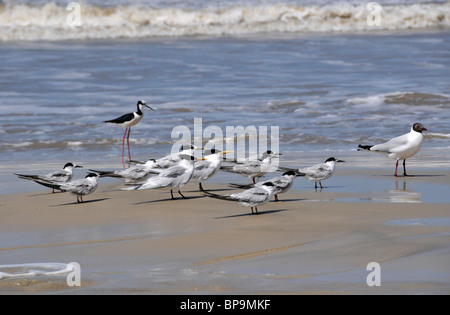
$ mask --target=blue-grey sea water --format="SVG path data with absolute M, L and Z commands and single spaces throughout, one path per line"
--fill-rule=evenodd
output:
M 272 17 L 272 13 L 286 13 L 287 8 L 265 1 L 226 1 L 212 2 L 206 7 L 197 1 L 179 2 L 175 1 L 139 2 L 142 12 L 167 20 L 160 26 L 154 18 L 133 26 L 150 35 L 141 37 L 139 32 L 119 33 L 127 26 L 105 24 L 101 29 L 91 27 L 97 36 L 88 39 L 82 31 L 55 27 L 50 17 L 61 11 L 67 14 L 63 2 L 16 4 L 3 0 L 4 10 L 0 17 L 4 22 L 0 27 L 0 91 L 0 170 L 3 179 L 0 184 L 1 192 L 11 192 L 12 172 L 41 173 L 55 169 L 70 161 L 86 166 L 121 167 L 123 129 L 102 122 L 135 110 L 137 101 L 143 99 L 157 111 L 146 110 L 143 120 L 131 130 L 131 156 L 137 158 L 159 157 L 170 152 L 175 141 L 171 134 L 175 126 L 185 126 L 193 130 L 194 119 L 202 118 L 203 128 L 216 125 L 225 132 L 227 126 L 279 126 L 279 149 L 288 161 L 316 151 L 319 159 L 341 152 L 355 151 L 358 144 L 384 141 L 394 136 L 409 132 L 412 123 L 421 122 L 429 129 L 423 149 L 432 149 L 437 153 L 440 166 L 446 162 L 450 148 L 450 31 L 445 18 L 439 18 L 440 11 L 447 12 L 448 4 L 437 2 L 429 10 L 430 20 L 438 22 L 431 27 L 403 28 L 400 22 L 394 20 L 394 29 L 361 28 L 360 18 L 343 17 L 336 20 L 324 19 L 325 31 L 299 30 L 301 18 L 296 14 L 305 10 L 318 14 L 338 14 L 343 7 L 338 2 L 310 1 L 290 1 L 283 3 L 293 10 L 289 18 Z M 111 1 L 103 3 L 103 10 L 114 9 L 120 17 L 121 10 L 133 10 L 137 17 L 139 10 L 127 2 Z M 14 11 L 29 14 L 34 27 L 12 23 Z M 386 11 L 391 7 L 415 12 L 414 1 L 393 1 L 386 5 Z M 48 9 L 51 13 L 43 26 L 33 19 Z M 329 26 L 345 24 L 345 19 L 356 26 L 354 31 L 342 27 L 335 32 Z M 101 21 L 106 11 L 95 17 L 85 17 L 85 22 Z M 93 11 L 98 2 L 84 1 L 81 5 Z M 180 12 L 199 15 L 187 20 L 180 17 Z M 215 14 L 213 22 L 202 20 L 206 13 Z M 224 10 L 229 11 L 230 17 L 217 16 Z M 235 22 L 232 13 L 243 15 Z M 180 18 L 175 21 L 169 19 L 174 14 Z M 109 36 L 115 31 L 119 36 Z M 352 1 L 345 4 L 352 8 Z

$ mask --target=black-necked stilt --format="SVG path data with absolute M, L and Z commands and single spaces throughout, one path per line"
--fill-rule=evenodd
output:
M 74 168 L 82 168 L 82 166 L 74 164 L 70 162 L 66 163 L 62 169 L 50 173 L 46 175 L 32 175 L 16 174 L 19 178 L 28 180 L 32 180 L 41 185 L 48 187 L 45 183 L 46 181 L 64 183 L 72 181 L 73 171 Z M 39 182 L 43 180 L 45 182 Z M 53 191 L 54 193 L 54 188 Z
M 218 199 L 238 202 L 247 207 L 251 207 L 252 214 L 258 214 L 258 206 L 268 203 L 274 194 L 276 188 L 272 182 L 265 182 L 260 186 L 256 186 L 242 192 L 224 196 L 220 195 L 214 194 L 210 192 L 203 190 L 202 191 L 206 196 Z
M 143 108 L 146 107 L 152 110 L 156 110 L 146 104 L 146 102 L 140 99 L 137 103 L 137 111 L 131 113 L 125 114 L 115 119 L 105 121 L 105 123 L 110 123 L 126 128 L 123 139 L 122 154 L 122 162 L 125 168 L 124 157 L 125 137 L 127 140 L 129 159 L 131 160 L 131 155 L 130 151 L 129 140 L 131 129 L 131 127 L 135 125 L 141 121 L 143 117 Z
M 127 188 L 123 188 L 123 190 L 133 190 L 156 189 L 170 189 L 172 199 L 174 199 L 173 194 L 173 188 L 179 188 L 178 192 L 184 199 L 188 199 L 181 193 L 180 188 L 184 186 L 192 177 L 194 169 L 194 164 L 196 160 L 194 156 L 182 154 L 181 156 L 181 161 L 176 165 L 166 169 L 161 169 L 157 175 L 149 178 L 142 184 Z
M 422 145 L 424 138 L 422 132 L 428 130 L 420 123 L 414 123 L 412 127 L 410 132 L 401 136 L 396 137 L 384 143 L 376 145 L 359 145 L 357 150 L 366 150 L 374 152 L 383 153 L 387 154 L 391 159 L 396 159 L 396 167 L 394 176 L 398 177 L 397 173 L 398 165 L 399 160 L 403 159 L 404 176 L 408 176 L 406 172 L 406 159 L 411 157 L 417 153 L 420 149 Z

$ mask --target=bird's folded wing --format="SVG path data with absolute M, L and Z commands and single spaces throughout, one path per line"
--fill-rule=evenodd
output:
M 408 134 L 406 134 L 392 139 L 387 142 L 380 144 L 372 146 L 370 150 L 373 151 L 390 153 L 397 148 L 402 146 L 406 144 L 408 139 Z

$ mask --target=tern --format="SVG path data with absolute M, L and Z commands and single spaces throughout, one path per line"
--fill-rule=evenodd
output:
M 256 183 L 256 179 L 264 176 L 268 172 L 272 169 L 272 161 L 273 157 L 282 155 L 269 150 L 264 152 L 260 159 L 254 160 L 248 160 L 241 163 L 236 161 L 234 165 L 224 165 L 219 169 L 229 172 L 236 173 L 242 176 L 247 177 L 252 179 L 254 184 Z
M 254 184 L 245 185 L 235 184 L 230 184 L 229 186 L 234 188 L 247 189 L 255 187 L 260 187 L 266 183 L 272 183 L 275 187 L 274 195 L 275 197 L 275 201 L 278 202 L 279 200 L 278 195 L 288 192 L 292 188 L 294 181 L 294 179 L 298 176 L 296 172 L 292 170 L 282 173 L 282 176 L 278 176 L 268 180 Z
M 317 190 L 318 186 L 316 185 L 319 183 L 321 189 L 323 188 L 322 181 L 329 178 L 334 174 L 336 163 L 345 162 L 345 161 L 337 159 L 333 157 L 329 157 L 324 163 L 317 164 L 310 167 L 295 170 L 298 176 L 302 176 L 306 179 L 310 181 L 315 181 L 315 189 Z M 285 168 L 279 168 L 282 170 L 290 170 Z
M 194 163 L 196 159 L 192 155 L 188 155 L 182 154 L 180 163 L 167 169 L 159 170 L 159 173 L 154 176 L 149 178 L 144 182 L 139 184 L 132 187 L 123 188 L 122 190 L 134 190 L 157 189 L 170 189 L 172 199 L 175 199 L 173 195 L 173 189 L 178 188 L 178 192 L 183 199 L 188 199 L 181 193 L 180 188 L 184 186 L 192 177 L 194 169 Z
M 215 149 L 205 150 L 203 154 L 203 158 L 199 161 L 194 164 L 194 171 L 192 177 L 192 181 L 199 182 L 199 189 L 202 190 L 202 182 L 214 176 L 219 170 L 221 166 L 222 162 L 222 156 L 229 153 L 233 153 L 235 151 L 222 151 Z
M 268 203 L 274 194 L 276 188 L 272 182 L 266 182 L 260 186 L 256 186 L 247 190 L 229 195 L 219 195 L 203 190 L 202 191 L 206 196 L 217 199 L 232 201 L 238 202 L 247 207 L 250 207 L 252 214 L 259 214 L 257 207 L 264 204 Z
M 184 155 L 189 155 L 194 156 L 195 151 L 202 150 L 203 150 L 203 148 L 195 146 L 196 145 L 185 144 L 187 145 L 182 145 L 179 150 L 179 152 L 171 153 L 161 158 L 157 159 L 156 160 L 156 167 L 165 169 L 179 164 L 182 159 L 181 156 Z
M 47 186 L 64 191 L 69 192 L 77 196 L 77 202 L 80 203 L 84 202 L 83 200 L 83 196 L 88 195 L 94 192 L 97 188 L 99 175 L 95 173 L 88 173 L 84 179 L 80 179 L 68 182 L 69 183 L 61 183 L 57 182 L 45 181 Z
M 125 128 L 125 131 L 123 139 L 122 152 L 122 162 L 125 168 L 124 158 L 125 142 L 125 137 L 127 140 L 129 159 L 131 160 L 131 155 L 130 151 L 129 140 L 131 129 L 131 127 L 139 123 L 142 119 L 144 114 L 142 110 L 146 107 L 154 111 L 154 109 L 147 105 L 145 101 L 139 100 L 137 103 L 137 111 L 131 113 L 125 114 L 117 118 L 111 120 L 103 121 L 106 123 L 111 123 Z
M 148 161 L 142 164 L 138 164 L 134 165 L 129 168 L 112 171 L 106 171 L 96 170 L 90 169 L 90 171 L 97 173 L 102 177 L 109 177 L 118 178 L 123 180 L 128 183 L 133 182 L 138 182 L 147 179 L 150 175 L 155 174 L 151 171 L 156 167 L 156 161 L 153 159 L 149 159 Z
M 411 128 L 411 131 L 408 133 L 394 138 L 384 143 L 376 145 L 358 145 L 358 151 L 362 150 L 366 150 L 374 152 L 387 154 L 391 158 L 396 160 L 395 177 L 398 177 L 397 171 L 398 167 L 399 160 L 403 159 L 404 176 L 408 176 L 406 172 L 406 159 L 411 157 L 418 153 L 423 143 L 424 137 L 422 132 L 428 130 L 420 123 L 414 123 Z
M 37 183 L 49 187 L 44 183 L 49 182 L 54 182 L 65 183 L 71 181 L 73 176 L 73 172 L 74 168 L 82 168 L 82 165 L 76 165 L 70 162 L 66 163 L 62 169 L 50 173 L 46 175 L 29 175 L 19 174 L 13 173 L 17 176 L 22 179 L 31 180 L 35 181 Z M 53 192 L 55 190 L 53 187 Z

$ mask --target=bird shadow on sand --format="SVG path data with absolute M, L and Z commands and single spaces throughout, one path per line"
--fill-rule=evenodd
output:
M 225 216 L 219 217 L 214 218 L 216 219 L 223 219 L 240 217 L 251 216 L 260 216 L 260 215 L 276 213 L 280 212 L 287 211 L 286 209 L 281 209 L 279 210 L 274 210 L 258 211 L 258 213 L 252 213 L 254 214 L 250 213 L 252 212 L 246 213 L 235 215 Z
M 65 191 L 55 191 L 54 193 L 52 192 L 48 192 L 38 193 L 31 195 L 29 195 L 29 197 L 33 197 L 46 196 L 57 195 L 65 193 Z
M 276 200 L 269 201 L 272 203 L 278 204 L 282 204 L 284 202 L 291 202 L 304 201 L 308 199 L 302 198 L 295 198 L 293 199 L 279 199 L 279 201 L 274 201 Z
M 229 191 L 233 191 L 236 189 L 228 188 L 222 188 L 218 189 L 203 189 L 209 192 L 222 192 Z M 201 193 L 201 191 L 197 190 L 191 190 L 186 192 L 193 193 Z
M 109 198 L 102 198 L 100 199 L 86 200 L 80 203 L 76 202 L 69 203 L 56 205 L 52 205 L 51 207 L 69 206 L 70 205 L 80 205 L 92 203 L 99 202 L 111 199 Z
M 173 202 L 181 200 L 187 200 L 185 201 L 198 199 L 203 198 L 206 196 L 186 196 L 186 198 L 182 198 L 181 196 L 173 199 L 169 198 L 154 200 L 145 201 L 141 202 L 134 203 L 134 205 L 138 205 L 155 203 L 164 202 Z

